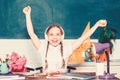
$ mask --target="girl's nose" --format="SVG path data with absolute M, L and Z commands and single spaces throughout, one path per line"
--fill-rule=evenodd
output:
M 53 38 L 56 39 L 57 37 L 58 36 L 54 35 Z

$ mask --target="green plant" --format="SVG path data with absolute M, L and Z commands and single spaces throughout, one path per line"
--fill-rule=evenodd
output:
M 107 26 L 104 28 L 102 28 L 101 32 L 98 38 L 98 42 L 101 43 L 109 43 L 110 45 L 110 52 L 112 55 L 113 42 L 111 41 L 112 39 L 115 43 L 116 36 L 115 38 L 115 33 L 118 31 L 115 29 Z

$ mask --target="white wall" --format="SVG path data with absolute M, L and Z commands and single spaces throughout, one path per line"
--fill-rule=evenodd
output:
M 21 55 L 23 55 L 24 54 L 27 58 L 27 62 L 26 66 L 36 67 L 41 66 L 41 59 L 38 52 L 37 51 L 33 46 L 31 41 L 28 39 L 0 39 L 0 58 L 5 57 L 5 53 L 6 55 L 7 53 L 10 54 L 14 51 Z M 114 47 L 113 55 L 111 55 L 111 59 L 120 59 L 120 48 L 119 50 L 120 47 L 119 42 L 120 44 L 120 40 L 116 40 Z M 73 39 L 69 40 L 65 39 L 67 40 L 64 41 L 69 42 L 75 41 Z M 91 41 L 95 41 L 97 40 L 93 40 Z M 43 39 L 42 41 L 44 41 Z
M 25 55 L 27 58 L 27 62 L 26 66 L 33 66 L 31 67 L 41 66 L 41 60 L 39 54 L 35 48 L 33 46 L 30 40 L 28 39 L 1 39 L 0 42 L 0 57 L 3 57 L 4 58 L 6 54 L 6 53 L 11 54 L 13 51 L 18 53 L 20 55 Z

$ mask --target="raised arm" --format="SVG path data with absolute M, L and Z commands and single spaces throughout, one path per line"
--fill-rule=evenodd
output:
M 36 49 L 39 49 L 40 45 L 40 41 L 36 34 L 34 32 L 33 25 L 31 19 L 31 8 L 32 7 L 28 6 L 23 9 L 23 13 L 25 14 L 26 20 L 26 24 L 28 33 L 32 41 L 32 42 Z
M 73 44 L 73 51 L 77 49 L 86 39 L 92 35 L 99 26 L 101 27 L 105 27 L 107 25 L 107 21 L 105 20 L 100 20 L 98 21 L 97 21 L 95 25 L 83 36 L 82 36 L 76 40 Z

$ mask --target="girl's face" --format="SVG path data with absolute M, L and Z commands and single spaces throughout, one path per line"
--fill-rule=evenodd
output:
M 58 46 L 62 39 L 62 35 L 61 31 L 58 27 L 54 27 L 50 29 L 47 34 L 49 43 L 53 46 Z

